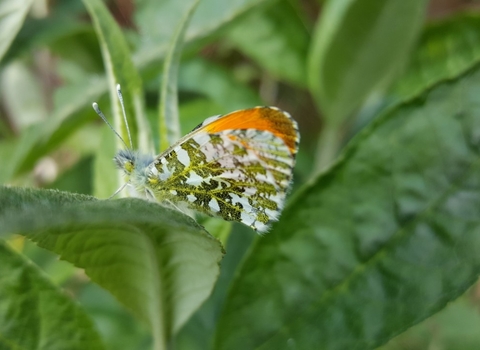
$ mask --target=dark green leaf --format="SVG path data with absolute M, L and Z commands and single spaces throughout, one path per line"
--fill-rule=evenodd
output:
M 336 165 L 301 191 L 285 210 L 279 222 L 267 236 L 258 239 L 232 287 L 220 321 L 216 341 L 216 349 L 279 349 L 288 346 L 300 349 L 373 349 L 414 324 L 435 313 L 461 294 L 476 281 L 480 272 L 480 119 L 480 67 L 457 79 L 438 85 L 421 97 L 399 106 L 380 117 L 351 142 Z
M 138 199 L 126 199 L 103 201 L 90 197 L 63 192 L 2 187 L 0 191 L 0 234 L 17 233 L 24 235 L 42 247 L 59 254 L 61 258 L 83 269 L 91 279 L 112 293 L 117 299 L 151 327 L 156 344 L 165 344 L 210 294 L 219 273 L 219 263 L 223 254 L 222 245 L 192 220 L 179 212 L 167 209 L 157 204 Z
M 99 336 L 95 330 L 91 321 L 83 310 L 63 292 L 53 285 L 37 267 L 20 255 L 11 250 L 6 244 L 0 241 L 0 349 L 45 349 L 58 350 L 69 349 L 74 350 L 93 349 L 104 349 Z

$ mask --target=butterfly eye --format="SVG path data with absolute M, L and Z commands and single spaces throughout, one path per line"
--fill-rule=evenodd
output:
M 134 165 L 132 161 L 128 160 L 129 161 L 126 161 L 124 165 L 124 169 L 127 173 L 131 173 L 134 169 Z

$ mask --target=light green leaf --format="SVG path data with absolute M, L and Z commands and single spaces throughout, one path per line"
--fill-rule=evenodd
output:
M 200 1 L 196 0 L 182 18 L 176 26 L 176 30 L 171 39 L 171 42 L 165 58 L 160 93 L 159 118 L 160 152 L 166 150 L 169 146 L 174 144 L 181 137 L 178 104 L 177 78 L 183 43 L 185 33 L 192 17 Z
M 4 242 L 0 241 L 0 349 L 45 349 L 58 350 L 69 349 L 74 350 L 93 349 L 104 349 L 100 338 L 87 314 L 70 298 L 50 282 L 40 270 L 33 264 L 7 246 Z
M 117 96 L 116 83 L 121 85 L 125 107 L 127 121 L 130 129 L 133 146 L 137 149 L 147 152 L 152 150 L 150 133 L 144 110 L 142 82 L 140 76 L 131 59 L 131 53 L 121 30 L 108 10 L 100 0 L 85 0 L 83 1 L 89 12 L 99 39 L 105 66 L 107 70 L 107 74 L 113 113 L 115 122 L 114 123 L 115 128 L 130 147 L 127 132 L 124 124 L 120 104 Z M 118 142 L 118 147 L 124 147 L 122 143 Z
M 309 58 L 308 72 L 310 89 L 318 105 L 329 122 L 340 124 L 346 120 L 350 115 L 374 90 L 385 86 L 390 83 L 404 63 L 418 33 L 423 20 L 427 0 L 394 0 L 388 1 L 366 0 L 334 0 L 326 3 L 316 27 Z
M 300 349 L 373 349 L 415 324 L 435 313 L 460 295 L 477 280 L 480 272 L 480 117 L 480 66 L 456 80 L 439 84 L 423 95 L 398 107 L 379 117 L 350 143 L 340 159 L 332 168 L 303 189 L 284 211 L 280 220 L 268 235 L 257 240 L 232 286 L 220 320 L 216 341 L 216 349 L 277 349 L 289 346 Z
M 2 187 L 0 191 L 0 234 L 17 233 L 24 235 L 42 247 L 58 254 L 64 259 L 83 269 L 91 279 L 114 295 L 119 301 L 150 326 L 157 349 L 162 349 L 179 329 L 210 294 L 219 273 L 219 263 L 223 255 L 223 249 L 220 243 L 190 218 L 176 211 L 167 209 L 157 204 L 137 199 L 123 199 L 111 201 L 100 201 L 95 198 L 63 192 Z
M 229 29 L 226 35 L 228 42 L 236 46 L 255 61 L 264 69 L 276 78 L 285 80 L 304 88 L 307 82 L 306 65 L 306 60 L 310 38 L 307 29 L 293 7 L 291 2 L 283 0 L 273 3 L 261 11 L 251 11 Z
M 0 4 L 0 61 L 1 61 L 21 27 L 30 8 L 33 3 L 33 0 L 3 0 Z

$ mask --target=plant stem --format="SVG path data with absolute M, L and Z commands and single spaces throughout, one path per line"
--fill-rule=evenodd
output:
M 343 139 L 343 125 L 339 123 L 326 122 L 320 134 L 317 149 L 316 156 L 314 173 L 317 174 L 323 171 L 330 166 L 340 150 Z

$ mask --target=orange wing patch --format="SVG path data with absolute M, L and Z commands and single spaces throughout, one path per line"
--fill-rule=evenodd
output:
M 282 111 L 276 108 L 268 107 L 258 107 L 250 109 L 237 111 L 225 115 L 204 127 L 209 134 L 231 129 L 254 129 L 264 131 L 269 131 L 279 138 L 283 140 L 293 155 L 297 153 L 299 137 L 296 124 L 288 113 Z

